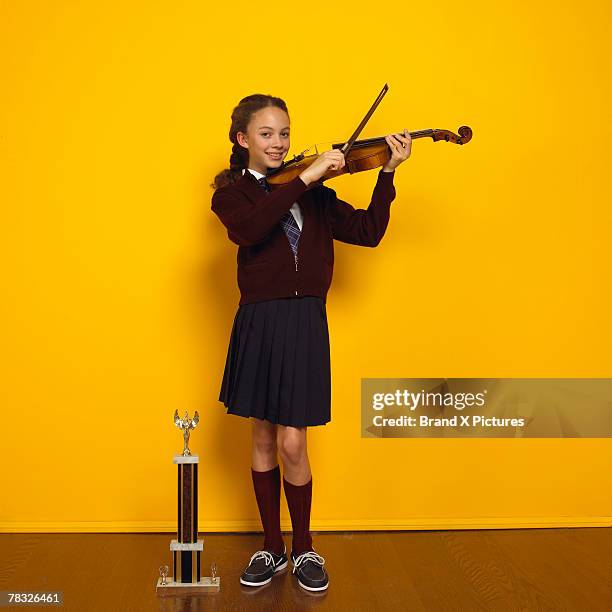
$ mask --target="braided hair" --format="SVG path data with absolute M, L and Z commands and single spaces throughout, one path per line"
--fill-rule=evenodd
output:
M 210 186 L 215 190 L 221 187 L 235 182 L 241 178 L 243 169 L 248 167 L 248 150 L 240 145 L 237 140 L 237 132 L 246 133 L 248 125 L 254 113 L 268 106 L 276 106 L 288 114 L 286 103 L 280 98 L 262 94 L 253 94 L 242 99 L 234 109 L 231 117 L 232 121 L 229 133 L 229 138 L 233 145 L 228 169 L 223 170 L 215 176 L 214 181 Z

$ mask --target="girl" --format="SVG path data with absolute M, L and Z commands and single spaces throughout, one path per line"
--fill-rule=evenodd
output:
M 291 559 L 299 586 L 310 591 L 327 590 L 329 581 L 324 558 L 314 550 L 310 530 L 312 479 L 307 451 L 307 428 L 331 421 L 330 399 L 331 395 L 330 351 L 325 300 L 331 283 L 334 257 L 333 240 L 373 247 L 380 242 L 388 226 L 390 205 L 395 197 L 393 178 L 395 168 L 410 156 L 411 140 L 408 132 L 385 136 L 393 156 L 379 172 L 368 210 L 356 209 L 336 197 L 334 190 L 322 185 L 306 190 L 309 184 L 346 164 L 340 150 L 325 151 L 293 181 L 272 190 L 265 179 L 268 170 L 281 166 L 290 146 L 290 119 L 283 99 L 257 94 L 244 97 L 233 111 L 229 137 L 233 145 L 229 168 L 215 176 L 212 209 L 227 229 L 229 239 L 238 245 L 237 276 L 241 297 L 233 324 L 219 398 L 229 413 L 252 419 L 252 480 L 264 532 L 263 548 L 253 554 L 239 581 L 252 587 L 269 583 L 273 575 L 289 565 L 280 527 L 280 472 L 278 453 L 283 462 L 283 485 L 293 528 Z

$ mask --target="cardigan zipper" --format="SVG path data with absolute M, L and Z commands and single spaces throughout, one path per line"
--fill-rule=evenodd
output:
M 298 263 L 297 254 L 295 257 L 296 281 L 296 285 L 297 287 L 297 277 L 298 267 Z M 298 295 L 298 291 L 296 287 L 295 294 L 296 296 Z

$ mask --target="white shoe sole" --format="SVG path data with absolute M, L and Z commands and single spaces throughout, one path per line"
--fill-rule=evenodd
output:
M 329 585 L 329 582 L 325 585 L 321 587 L 312 587 L 304 585 L 298 578 L 298 584 L 303 588 L 306 590 L 311 591 L 322 591 L 327 589 Z
M 271 577 L 266 580 L 261 582 L 259 582 L 255 583 L 246 581 L 241 578 L 240 579 L 240 583 L 244 585 L 257 587 L 258 586 L 262 586 L 271 582 L 272 578 L 273 577 Z

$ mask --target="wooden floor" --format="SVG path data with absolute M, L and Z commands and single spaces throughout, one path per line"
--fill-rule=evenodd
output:
M 309 594 L 299 587 L 290 567 L 264 587 L 254 588 L 240 586 L 239 575 L 251 556 L 262 544 L 261 534 L 199 534 L 204 538 L 203 575 L 210 575 L 210 562 L 215 560 L 221 580 L 221 592 L 188 599 L 172 598 L 158 599 L 154 593 L 160 564 L 172 565 L 168 544 L 173 534 L 0 534 L 0 590 L 60 590 L 64 592 L 63 610 L 84 612 L 210 610 L 349 610 L 353 611 L 402 610 L 451 611 L 612 611 L 612 530 L 608 528 L 584 528 L 576 529 L 547 529 L 313 533 L 314 547 L 325 559 L 330 578 L 329 590 L 321 594 Z M 290 548 L 291 534 L 285 534 L 285 542 Z

